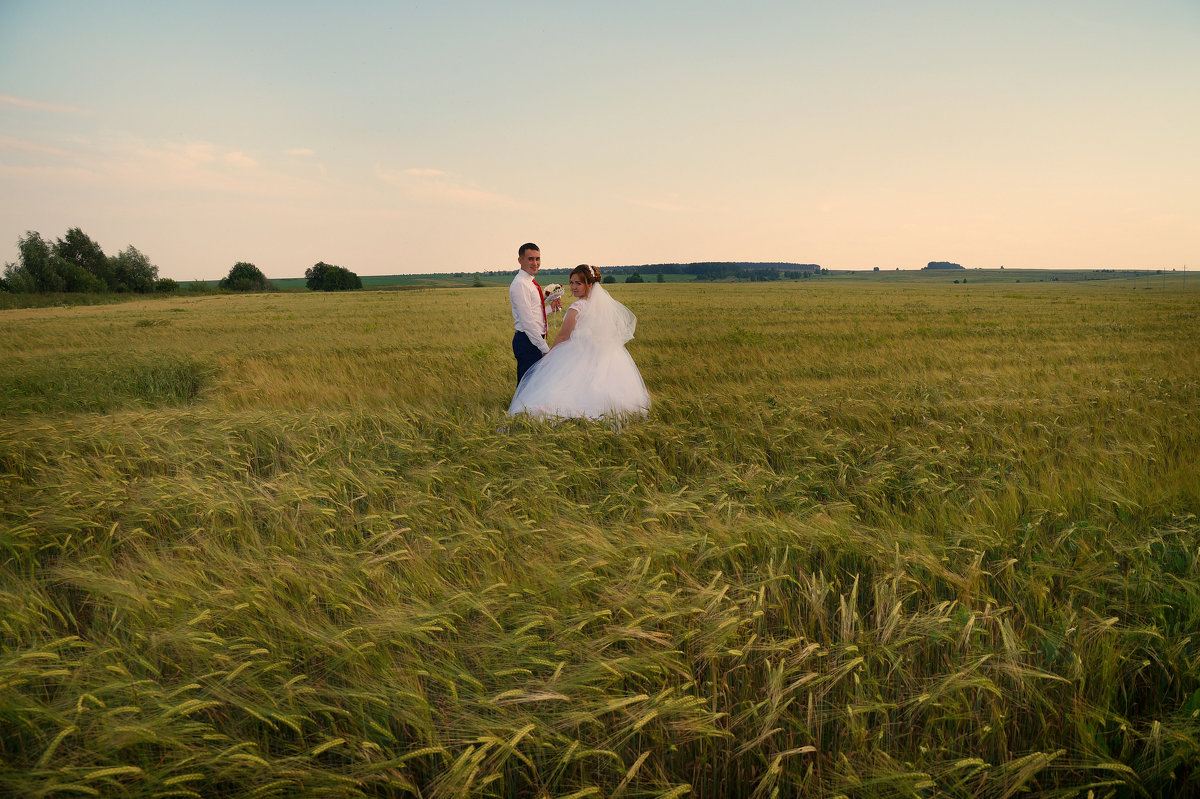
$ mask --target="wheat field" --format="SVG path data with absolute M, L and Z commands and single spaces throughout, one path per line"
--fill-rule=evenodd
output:
M 640 318 L 631 349 L 654 399 L 650 418 L 615 424 L 506 419 L 514 372 L 504 288 L 194 297 L 0 312 L 0 793 L 16 796 L 229 797 L 356 796 L 380 797 L 1169 796 L 1200 789 L 1200 287 L 1118 280 L 1058 284 L 818 280 L 770 284 L 649 283 L 611 288 Z

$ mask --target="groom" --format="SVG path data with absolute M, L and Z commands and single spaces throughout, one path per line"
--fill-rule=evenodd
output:
M 509 293 L 515 329 L 512 348 L 517 364 L 517 381 L 519 384 L 527 370 L 550 350 L 545 339 L 548 331 L 543 292 L 535 277 L 540 267 L 541 258 L 539 247 L 533 243 L 525 243 L 519 248 L 518 255 L 519 270 L 510 285 Z M 556 301 L 553 310 L 557 311 L 560 301 Z

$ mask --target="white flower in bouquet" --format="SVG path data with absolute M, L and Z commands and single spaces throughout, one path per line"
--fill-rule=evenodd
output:
M 556 301 L 561 300 L 564 290 L 561 284 L 552 283 L 543 287 L 544 295 L 544 303 L 548 308 Z

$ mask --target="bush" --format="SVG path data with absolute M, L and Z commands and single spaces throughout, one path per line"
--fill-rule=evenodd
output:
M 72 262 L 55 257 L 58 270 L 64 281 L 64 291 L 68 293 L 100 293 L 105 291 L 107 287 L 104 280 L 82 267 Z
M 361 280 L 357 274 L 342 267 L 328 264 L 324 262 L 319 262 L 305 271 L 306 287 L 313 291 L 332 291 L 358 289 L 362 288 Z
M 179 290 L 179 285 L 177 281 L 169 278 L 158 278 L 154 284 L 154 291 L 157 293 L 173 293 Z
M 229 291 L 247 292 L 260 291 L 270 291 L 273 287 L 262 272 L 254 264 L 246 262 L 238 262 L 231 269 L 227 276 L 219 282 L 219 288 Z
M 625 283 L 642 283 L 645 281 L 640 274 L 636 273 L 632 273 L 626 278 Z
M 616 282 L 616 278 L 610 274 L 604 276 L 602 280 L 602 284 L 611 284 Z

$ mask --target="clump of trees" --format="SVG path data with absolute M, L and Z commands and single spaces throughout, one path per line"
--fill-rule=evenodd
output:
M 626 277 L 625 283 L 643 283 L 644 281 L 643 277 L 639 274 L 635 272 L 631 274 Z
M 927 267 L 923 267 L 923 270 L 953 269 L 960 270 L 965 268 L 959 264 L 953 262 L 939 261 L 928 262 Z
M 246 262 L 238 262 L 230 270 L 227 276 L 219 281 L 218 286 L 222 290 L 244 292 L 263 292 L 273 290 L 273 286 L 263 273 L 254 264 Z
M 323 262 L 319 262 L 305 271 L 306 285 L 310 291 L 334 291 L 362 289 L 362 281 L 357 274 L 343 267 L 332 265 Z M 476 278 L 477 285 L 482 285 L 477 276 Z
M 52 243 L 35 230 L 18 239 L 18 262 L 5 264 L 0 289 L 16 293 L 38 293 L 129 292 L 144 293 L 174 291 L 178 286 L 175 281 L 158 277 L 158 268 L 142 253 L 131 245 L 114 256 L 106 256 L 101 247 L 77 226 L 68 230 L 64 236 Z

